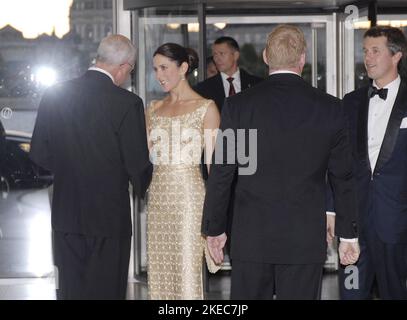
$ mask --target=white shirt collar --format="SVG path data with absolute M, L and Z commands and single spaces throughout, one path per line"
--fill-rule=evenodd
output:
M 240 70 L 239 67 L 235 73 L 231 75 L 232 78 L 234 78 L 234 80 L 240 79 Z M 227 81 L 227 78 L 229 78 L 229 75 L 228 75 L 225 73 L 222 72 L 220 73 L 223 79 L 223 80 Z
M 401 80 L 400 75 L 398 75 L 396 79 L 389 83 L 385 86 L 382 88 L 386 88 L 390 90 L 388 91 L 398 90 L 399 86 L 400 86 Z M 374 79 L 373 82 L 373 86 L 376 86 L 374 87 L 379 88 Z
M 235 91 L 235 93 L 237 93 L 241 92 L 241 83 L 240 70 L 239 67 L 235 73 L 230 76 L 233 77 L 233 81 L 232 81 Z M 227 79 L 229 78 L 229 75 L 225 74 L 226 73 L 220 72 L 223 85 L 225 96 L 226 97 L 230 96 L 229 95 L 230 85 L 231 85 Z
M 101 72 L 102 73 L 108 76 L 112 81 L 114 84 L 114 79 L 112 75 L 110 73 L 103 69 L 96 67 L 90 67 L 88 70 Z
M 301 77 L 301 75 L 295 72 L 288 70 L 278 70 L 273 72 L 272 72 L 268 75 L 281 74 L 294 74 Z
M 384 87 L 384 88 L 388 89 L 387 99 L 383 100 L 377 94 L 369 100 L 368 123 L 368 149 L 370 165 L 372 170 L 375 169 L 380 151 L 384 138 L 386 130 L 391 114 L 397 95 L 401 81 L 400 75 L 398 77 Z M 377 87 L 376 81 L 373 81 L 372 85 Z

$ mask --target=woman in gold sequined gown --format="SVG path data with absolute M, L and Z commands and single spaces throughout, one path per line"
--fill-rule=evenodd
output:
M 148 299 L 203 299 L 203 288 L 202 269 L 204 257 L 211 273 L 220 269 L 214 263 L 206 249 L 206 242 L 201 233 L 201 223 L 205 190 L 200 168 L 202 149 L 206 146 L 206 158 L 210 159 L 214 143 L 214 136 L 204 134 L 205 129 L 217 130 L 219 123 L 219 115 L 217 107 L 212 100 L 206 100 L 193 91 L 185 77 L 196 67 L 198 62 L 190 50 L 176 44 L 167 43 L 156 49 L 153 60 L 156 77 L 163 89 L 168 94 L 163 100 L 151 102 L 146 113 L 146 118 L 151 159 L 154 165 L 153 178 L 148 192 L 147 221 Z

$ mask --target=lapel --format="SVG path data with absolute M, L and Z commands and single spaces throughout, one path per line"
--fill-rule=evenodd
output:
M 216 93 L 216 96 L 220 98 L 219 99 L 220 101 L 221 99 L 222 103 L 225 98 L 225 93 L 222 78 L 220 72 L 215 76 L 215 78 L 216 82 L 213 88 Z
M 360 106 L 358 110 L 357 125 L 358 130 L 357 131 L 357 150 L 358 158 L 366 162 L 366 163 L 371 171 L 371 169 L 368 151 L 368 115 L 369 107 L 368 90 L 367 86 L 362 93 L 362 101 L 360 102 Z
M 240 75 L 241 87 L 241 91 L 242 91 L 246 90 L 249 86 L 246 72 L 242 69 L 240 67 Z
M 390 117 L 386 130 L 383 142 L 381 147 L 376 166 L 375 171 L 380 170 L 391 157 L 395 146 L 400 128 L 401 122 L 403 118 L 407 111 L 407 85 L 402 79 L 397 95 Z
M 250 82 L 250 77 L 249 75 L 244 69 L 240 68 L 240 73 L 241 87 L 241 91 L 243 91 L 251 87 L 253 85 Z

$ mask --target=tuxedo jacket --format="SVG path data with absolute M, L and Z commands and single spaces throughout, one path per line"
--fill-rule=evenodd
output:
M 251 175 L 239 175 L 236 185 L 232 231 L 232 259 L 259 263 L 288 264 L 323 263 L 326 258 L 325 176 L 328 171 L 336 194 L 337 211 L 336 234 L 345 238 L 354 238 L 356 234 L 356 224 L 357 206 L 352 168 L 351 152 L 345 118 L 342 111 L 339 100 L 309 85 L 299 76 L 292 74 L 276 74 L 268 77 L 265 81 L 246 91 L 226 99 L 221 118 L 221 130 L 257 129 L 257 145 L 245 141 L 235 141 L 235 149 L 244 147 L 247 155 L 250 146 L 257 149 L 257 153 L 250 156 L 257 157 L 257 171 Z M 202 229 L 203 234 L 214 236 L 224 232 L 227 224 L 227 205 L 231 190 L 230 185 L 236 170 L 240 170 L 245 167 L 244 163 L 228 164 L 224 162 L 212 164 L 207 186 Z M 222 146 L 225 153 L 233 152 L 225 147 L 226 141 L 218 136 L 214 159 Z
M 222 78 L 220 72 L 218 74 L 203 81 L 197 84 L 194 89 L 202 96 L 208 99 L 214 100 L 219 110 L 221 111 L 225 98 L 225 90 L 223 84 Z M 241 88 L 241 92 L 255 85 L 263 80 L 263 79 L 256 76 L 250 74 L 240 67 Z
M 143 197 L 151 178 L 152 166 L 149 159 L 146 136 L 144 110 L 142 100 L 136 95 L 116 86 L 108 76 L 98 71 L 87 71 L 84 76 L 52 87 L 45 92 L 40 104 L 32 139 L 30 156 L 34 162 L 53 173 L 54 177 L 54 190 L 52 205 L 52 226 L 54 230 L 91 236 L 100 236 L 119 237 L 131 235 L 131 224 L 130 203 L 128 190 L 130 180 L 138 196 Z
M 372 219 L 376 232 L 384 243 L 407 243 L 407 109 L 407 82 L 402 79 L 390 117 L 375 168 L 371 168 L 368 150 L 368 120 L 369 102 L 367 86 L 356 90 L 346 95 L 343 100 L 343 105 L 348 116 L 349 122 L 357 184 L 357 193 L 359 204 L 359 225 L 362 233 L 368 219 Z

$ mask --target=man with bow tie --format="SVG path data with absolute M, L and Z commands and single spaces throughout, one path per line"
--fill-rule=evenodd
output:
M 370 28 L 365 34 L 363 43 L 364 61 L 368 76 L 372 81 L 370 86 L 358 89 L 346 95 L 342 101 L 349 118 L 350 134 L 353 147 L 354 167 L 357 180 L 357 195 L 359 203 L 359 240 L 361 252 L 357 264 L 358 280 L 355 284 L 346 280 L 351 275 L 348 269 L 340 269 L 341 298 L 346 299 L 370 299 L 374 282 L 377 281 L 379 297 L 383 299 L 407 299 L 407 127 L 407 82 L 398 74 L 407 52 L 407 41 L 402 31 L 392 27 L 382 26 Z

